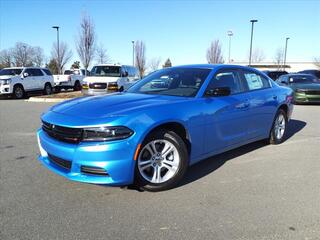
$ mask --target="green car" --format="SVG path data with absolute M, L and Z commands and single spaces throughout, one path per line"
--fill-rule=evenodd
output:
M 320 103 L 320 80 L 318 79 L 314 76 L 310 74 L 287 74 L 279 77 L 276 81 L 278 84 L 286 86 L 291 88 L 294 92 L 294 103 Z

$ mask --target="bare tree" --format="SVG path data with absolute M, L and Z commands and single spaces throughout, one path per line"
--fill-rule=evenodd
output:
M 32 57 L 33 65 L 39 67 L 43 66 L 45 59 L 44 52 L 42 48 L 38 47 L 33 47 L 32 50 Z
M 5 49 L 0 52 L 0 68 L 9 67 L 11 67 L 13 63 L 13 59 L 11 50 L 9 50 Z
M 32 47 L 25 43 L 19 42 L 18 41 L 12 49 L 11 49 L 14 62 L 14 65 L 18 67 L 27 66 L 32 66 L 33 64 L 33 58 L 32 60 L 33 55 L 33 51 Z
M 80 23 L 80 28 L 78 40 L 76 44 L 77 51 L 81 61 L 86 71 L 84 72 L 87 72 L 87 70 L 90 64 L 94 57 L 95 51 L 95 37 L 96 39 L 94 25 L 90 17 L 86 15 L 83 15 L 83 16 Z
M 280 47 L 276 50 L 274 58 L 274 62 L 277 66 L 279 70 L 280 69 L 282 65 L 284 56 L 284 53 L 283 48 Z
M 146 48 L 144 43 L 145 42 L 137 40 L 139 41 L 136 41 L 135 48 L 134 47 L 135 53 L 135 62 L 136 66 L 138 69 L 141 77 L 143 77 L 146 69 L 146 55 L 145 57 Z
M 320 57 L 316 58 L 318 57 L 314 58 L 314 64 L 318 67 L 320 68 Z
M 213 41 L 212 41 L 209 48 L 207 50 L 206 56 L 208 63 L 212 64 L 223 63 L 224 61 L 222 54 L 222 46 L 219 40 L 218 39 Z
M 51 59 L 53 59 L 57 62 L 57 66 L 61 66 L 60 67 L 59 73 L 60 72 L 64 69 L 64 67 L 70 60 L 73 54 L 72 53 L 68 46 L 65 42 L 60 42 L 59 45 L 59 51 L 60 53 L 58 55 L 58 46 L 56 42 L 53 45 L 51 53 Z M 59 59 L 58 57 L 59 55 Z M 61 64 L 58 64 L 59 63 Z
M 253 63 L 257 63 L 261 62 L 265 59 L 265 55 L 262 49 L 256 48 L 255 48 L 252 53 L 252 57 L 251 58 Z
M 107 51 L 104 47 L 102 43 L 96 48 L 96 61 L 100 64 L 111 62 L 111 59 L 107 52 Z
M 152 58 L 149 62 L 149 67 L 151 71 L 155 71 L 158 70 L 160 65 L 161 59 L 160 57 L 156 58 Z

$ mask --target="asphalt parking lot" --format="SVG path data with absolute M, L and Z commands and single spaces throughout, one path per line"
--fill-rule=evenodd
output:
M 44 168 L 37 159 L 38 151 L 35 133 L 40 124 L 39 115 L 52 104 L 44 103 L 33 103 L 3 98 L 0 102 L 0 239 L 158 239 L 320 239 L 320 124 L 320 106 L 296 106 L 289 127 L 288 139 L 282 144 L 277 146 L 266 145 L 260 142 L 249 145 L 209 159 L 190 168 L 187 176 L 179 187 L 168 191 L 159 193 L 139 192 L 135 190 L 101 186 L 72 182 L 61 177 Z

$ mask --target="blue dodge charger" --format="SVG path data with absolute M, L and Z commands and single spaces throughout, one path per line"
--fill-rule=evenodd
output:
M 171 188 L 181 180 L 187 171 L 188 166 L 206 158 L 255 141 L 266 139 L 273 144 L 278 144 L 284 141 L 287 125 L 292 113 L 292 92 L 289 88 L 280 86 L 258 70 L 247 67 L 228 65 L 189 65 L 164 69 L 149 75 L 135 84 L 126 91 L 103 96 L 83 97 L 64 102 L 52 107 L 41 117 L 42 125 L 37 134 L 40 153 L 39 159 L 48 169 L 69 179 L 77 181 L 97 184 L 120 185 L 134 184 L 141 188 L 151 191 L 159 191 Z

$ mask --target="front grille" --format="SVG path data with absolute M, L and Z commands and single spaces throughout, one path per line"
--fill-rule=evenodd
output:
M 43 123 L 42 127 L 43 131 L 47 133 L 51 137 L 60 141 L 71 143 L 76 143 L 80 142 L 82 138 L 82 134 L 83 130 L 80 128 L 71 128 L 59 126 L 46 122 L 43 121 Z
M 310 95 L 320 95 L 320 90 L 305 90 L 305 94 Z
M 50 154 L 48 154 L 48 158 L 50 162 L 64 169 L 69 170 L 71 169 L 71 161 L 65 160 L 63 159 Z
M 85 166 L 81 166 L 81 172 L 86 174 L 95 175 L 108 176 L 108 174 L 105 169 L 98 167 Z
M 107 83 L 90 83 L 89 86 L 89 88 L 94 89 L 106 89 L 107 87 Z

